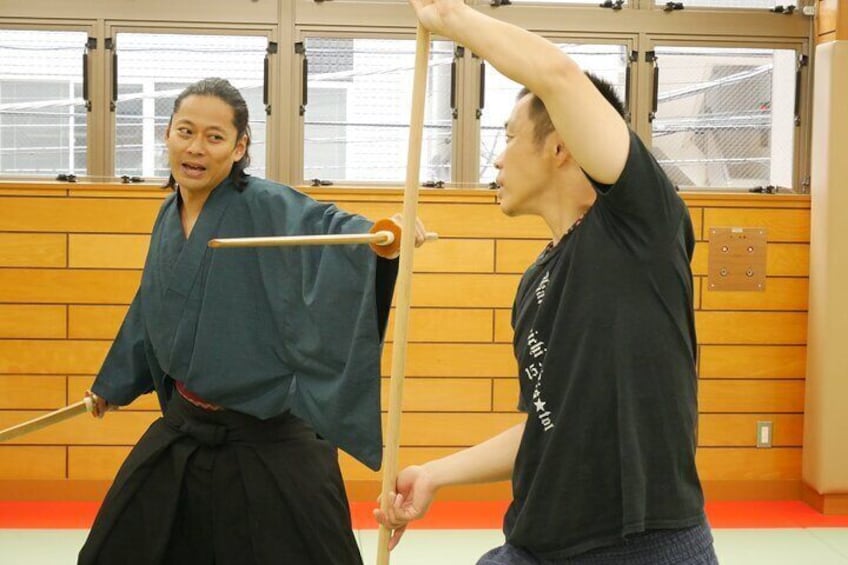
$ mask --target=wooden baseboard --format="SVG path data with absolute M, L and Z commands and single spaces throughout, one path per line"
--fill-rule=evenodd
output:
M 826 515 L 848 515 L 848 493 L 832 493 L 822 494 L 805 482 L 802 486 L 801 499 L 819 512 Z
M 801 481 L 782 481 L 778 480 L 748 481 L 738 481 L 702 481 L 703 490 L 707 501 L 777 500 L 801 500 Z

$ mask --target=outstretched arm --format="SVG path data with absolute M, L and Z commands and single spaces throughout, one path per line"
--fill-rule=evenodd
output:
M 420 466 L 407 467 L 399 473 L 396 483 L 396 493 L 391 493 L 395 498 L 389 508 L 388 513 L 383 513 L 379 508 L 374 511 L 375 516 L 381 524 L 394 531 L 388 549 L 394 548 L 400 540 L 409 522 L 423 517 L 428 510 L 436 493 L 441 487 L 460 484 L 482 483 L 508 480 L 512 475 L 517 452 L 525 426 L 523 422 L 479 444 L 443 458 L 431 461 Z
M 627 159 L 630 139 L 627 124 L 598 91 L 576 63 L 555 45 L 542 37 L 513 25 L 489 17 L 469 7 L 461 0 L 409 0 L 423 26 L 432 32 L 449 38 L 469 48 L 476 54 L 489 62 L 504 75 L 525 86 L 543 101 L 557 132 L 576 161 L 591 178 L 602 184 L 613 184 L 618 180 Z

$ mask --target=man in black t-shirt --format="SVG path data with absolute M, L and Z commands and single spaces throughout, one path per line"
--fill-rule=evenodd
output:
M 480 444 L 441 459 L 404 469 L 397 478 L 395 498 L 387 514 L 375 511 L 378 520 L 394 531 L 389 547 L 396 545 L 410 520 L 423 516 L 440 486 L 512 479 L 514 499 L 504 519 L 505 544 L 483 555 L 478 565 L 518 564 L 619 563 L 654 565 L 717 563 L 695 463 L 697 408 L 692 274 L 690 267 L 694 238 L 689 212 L 658 163 L 622 118 L 623 108 L 610 85 L 584 72 L 552 43 L 530 32 L 480 14 L 459 0 L 410 0 L 422 24 L 432 32 L 466 46 L 510 78 L 525 85 L 506 125 L 506 148 L 497 160 L 500 208 L 507 216 L 536 215 L 545 219 L 553 239 L 522 278 L 513 307 L 514 348 L 519 367 L 520 409 L 527 414 L 526 421 Z

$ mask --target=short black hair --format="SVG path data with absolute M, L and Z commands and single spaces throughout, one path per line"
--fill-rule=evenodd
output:
M 526 87 L 523 87 L 515 100 L 520 100 L 530 94 L 532 98 L 530 103 L 529 114 L 530 118 L 534 125 L 534 137 L 537 144 L 541 144 L 550 133 L 554 131 L 554 126 L 547 111 L 542 100 Z M 612 83 L 589 72 L 585 72 L 585 74 L 612 107 L 624 118 L 626 117 L 626 111 L 623 103 L 618 96 Z
M 229 177 L 240 191 L 246 187 L 248 175 L 245 171 L 251 161 L 249 150 L 251 139 L 248 108 L 245 100 L 239 91 L 228 80 L 221 78 L 214 77 L 203 79 L 188 86 L 175 99 L 173 110 L 168 126 L 170 127 L 173 115 L 177 113 L 184 99 L 191 95 L 216 97 L 232 108 L 233 112 L 233 124 L 237 131 L 237 141 L 246 135 L 246 143 L 245 152 L 241 159 L 233 165 Z M 177 184 L 172 174 L 164 187 L 174 189 Z

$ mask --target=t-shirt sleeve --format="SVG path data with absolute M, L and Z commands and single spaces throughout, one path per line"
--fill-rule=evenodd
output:
M 617 182 L 611 185 L 600 184 L 590 179 L 598 194 L 597 206 L 606 224 L 617 232 L 621 241 L 638 253 L 653 249 L 671 240 L 677 232 L 683 214 L 687 213 L 686 207 L 670 180 L 654 157 L 636 134 L 631 129 L 629 155 L 621 175 Z

